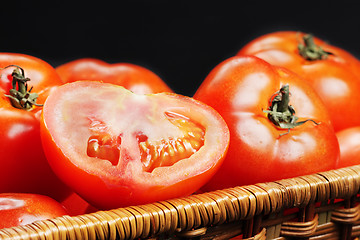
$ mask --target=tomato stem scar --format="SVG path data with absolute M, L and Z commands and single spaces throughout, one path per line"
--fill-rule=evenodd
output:
M 303 121 L 298 122 L 298 118 L 295 114 L 295 110 L 290 104 L 290 96 L 289 85 L 287 84 L 282 86 L 280 90 L 273 94 L 269 101 L 271 104 L 268 110 L 262 110 L 266 113 L 268 113 L 267 117 L 272 123 L 282 129 L 286 129 L 289 130 L 285 133 L 279 135 L 281 136 L 289 133 L 290 129 L 301 125 L 311 120 L 314 124 L 318 125 L 320 124 L 311 119 L 307 119 Z
M 10 65 L 4 68 L 12 67 L 15 67 L 12 74 L 13 79 L 12 82 L 12 89 L 10 89 L 9 94 L 10 95 L 5 94 L 5 96 L 9 98 L 11 103 L 13 107 L 26 110 L 30 110 L 35 106 L 42 106 L 41 104 L 37 104 L 36 102 L 38 97 L 38 93 L 31 93 L 32 89 L 32 86 L 28 91 L 28 83 L 30 80 L 30 78 L 26 78 L 25 75 L 24 69 L 16 65 Z

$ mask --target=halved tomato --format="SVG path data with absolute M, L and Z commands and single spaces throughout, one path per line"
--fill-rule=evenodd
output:
M 43 118 L 41 126 L 41 132 L 44 149 L 51 166 L 56 174 L 77 193 L 92 205 L 100 209 L 106 209 L 146 203 L 187 195 L 193 193 L 208 181 L 220 166 L 226 153 L 229 142 L 229 131 L 225 122 L 219 114 L 212 108 L 192 98 L 172 93 L 163 93 L 147 95 L 136 94 L 120 86 L 104 83 L 89 81 L 79 81 L 61 86 L 49 96 L 43 107 Z

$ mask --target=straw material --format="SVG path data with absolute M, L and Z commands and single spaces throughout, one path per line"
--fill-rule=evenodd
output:
M 267 183 L 262 183 L 205 193 L 138 206 L 134 206 L 72 217 L 66 216 L 33 223 L 28 225 L 4 229 L 0 229 L 0 239 L 48 239 L 52 240 L 63 239 L 196 239 L 228 239 L 239 236 L 243 239 L 261 240 L 268 239 L 349 239 L 360 235 L 360 199 L 358 195 L 360 184 L 360 165 L 351 167 Z

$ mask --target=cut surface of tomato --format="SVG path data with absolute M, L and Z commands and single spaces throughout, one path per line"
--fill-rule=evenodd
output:
M 187 195 L 192 193 L 198 189 L 213 175 L 220 165 L 226 153 L 229 142 L 229 132 L 226 124 L 219 114 L 210 107 L 191 98 L 171 93 L 164 93 L 148 95 L 138 95 L 131 92 L 122 87 L 104 83 L 85 81 L 67 84 L 59 88 L 50 96 L 43 107 L 42 138 L 50 164 L 61 179 L 71 187 L 82 197 L 95 206 L 101 208 L 110 208 L 149 202 Z

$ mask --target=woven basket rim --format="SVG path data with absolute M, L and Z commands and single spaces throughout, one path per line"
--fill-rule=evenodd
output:
M 96 212 L 72 217 L 66 216 L 40 221 L 23 226 L 0 229 L 0 239 L 44 239 L 48 236 L 56 236 L 60 239 L 72 238 L 77 239 L 129 239 L 146 238 L 163 234 L 174 234 L 188 236 L 190 230 L 195 230 L 191 234 L 203 235 L 207 227 L 220 225 L 227 223 L 245 221 L 261 216 L 267 216 L 276 214 L 285 209 L 292 208 L 305 208 L 318 202 L 326 202 L 338 199 L 350 199 L 358 194 L 360 186 L 360 165 L 359 165 L 276 181 L 236 187 L 196 194 L 185 197 L 172 199 L 141 205 Z M 360 207 L 352 213 L 348 210 L 352 222 L 357 221 L 360 215 Z M 343 213 L 339 212 L 337 217 L 341 218 Z M 308 229 L 314 226 L 309 224 Z M 290 228 L 297 226 L 293 224 Z

